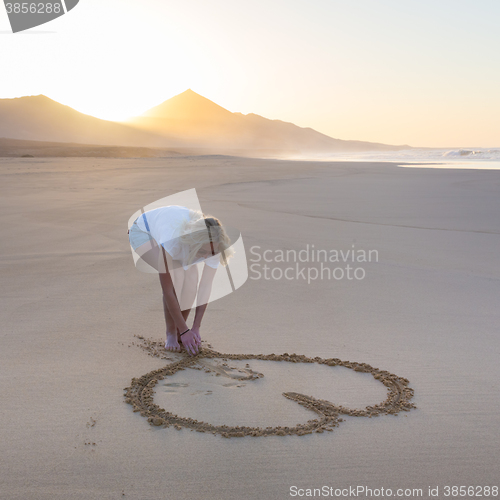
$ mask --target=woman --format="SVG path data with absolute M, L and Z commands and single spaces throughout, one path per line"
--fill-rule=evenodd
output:
M 180 351 L 180 341 L 190 354 L 196 354 L 201 343 L 200 328 L 210 295 L 213 280 L 219 264 L 227 265 L 227 260 L 232 254 L 231 243 L 222 225 L 218 219 L 178 205 L 173 205 L 154 209 L 144 213 L 135 220 L 129 232 L 130 244 L 137 254 L 150 266 L 158 271 L 163 294 L 163 304 L 166 326 L 166 338 L 165 349 L 172 351 Z M 195 316 L 192 328 L 188 328 L 186 321 L 194 302 L 197 297 Z M 201 277 L 199 279 L 198 266 L 201 261 L 205 263 Z

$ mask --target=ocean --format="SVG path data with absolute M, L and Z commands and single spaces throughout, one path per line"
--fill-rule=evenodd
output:
M 344 161 L 365 162 L 369 161 L 388 162 L 394 162 L 401 163 L 400 167 L 416 167 L 464 169 L 500 169 L 500 148 L 488 149 L 484 148 L 466 149 L 440 149 L 415 148 L 411 149 L 396 151 L 372 151 L 352 153 L 341 153 L 325 155 L 317 155 L 313 157 L 301 158 L 301 160 L 330 161 Z

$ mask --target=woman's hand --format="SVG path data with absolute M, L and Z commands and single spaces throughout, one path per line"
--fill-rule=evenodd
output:
M 198 346 L 201 346 L 201 338 L 199 330 L 199 327 L 194 326 L 190 329 L 193 334 L 195 338 L 196 342 Z
M 198 352 L 198 344 L 195 335 L 192 330 L 189 330 L 189 331 L 182 335 L 181 337 L 181 341 L 184 346 L 185 347 L 187 352 L 191 355 L 197 354 Z

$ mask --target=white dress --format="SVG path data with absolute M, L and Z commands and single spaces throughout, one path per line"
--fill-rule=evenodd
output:
M 165 207 L 161 207 L 145 212 L 135 221 L 141 230 L 150 234 L 155 240 L 159 244 L 169 253 L 173 260 L 180 261 L 186 271 L 190 266 L 187 262 L 189 254 L 189 246 L 181 243 L 179 239 L 181 226 L 183 222 L 189 220 L 189 208 L 175 205 Z M 206 259 L 201 258 L 193 262 L 193 264 L 204 261 L 210 267 L 216 269 L 220 262 L 220 255 L 217 254 Z

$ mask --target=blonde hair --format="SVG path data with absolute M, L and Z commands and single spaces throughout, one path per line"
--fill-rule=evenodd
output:
M 232 243 L 220 221 L 214 217 L 195 210 L 190 210 L 188 219 L 181 225 L 179 238 L 182 243 L 187 245 L 189 249 L 188 258 L 188 264 L 192 263 L 196 260 L 196 256 L 201 247 L 208 243 L 218 244 L 218 252 L 220 255 L 220 261 L 222 265 L 226 265 L 229 258 L 234 255 L 234 251 L 231 247 Z

